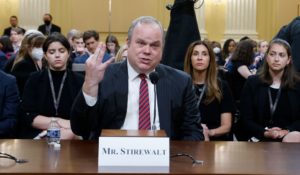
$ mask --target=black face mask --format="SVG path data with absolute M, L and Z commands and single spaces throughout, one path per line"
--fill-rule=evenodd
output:
M 47 20 L 44 20 L 44 24 L 46 25 L 50 25 L 51 21 Z

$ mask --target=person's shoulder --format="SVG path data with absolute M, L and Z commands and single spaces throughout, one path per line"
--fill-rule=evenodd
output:
M 58 29 L 61 29 L 61 27 L 57 25 L 52 23 L 52 26 Z
M 260 79 L 258 75 L 252 75 L 248 77 L 246 82 L 247 82 L 248 85 L 252 86 L 257 88 L 259 86 L 263 86 L 264 84 L 262 80 Z
M 14 66 L 14 70 L 18 70 L 25 71 L 30 69 L 35 66 L 33 62 L 34 61 L 28 60 L 31 58 L 25 58 L 19 62 Z
M 45 27 L 45 24 L 42 24 L 38 26 L 38 29 Z
M 16 81 L 16 78 L 12 75 L 6 73 L 1 70 L 0 71 L 0 78 L 2 81 L 3 82 L 9 82 Z
M 5 31 L 10 31 L 11 29 L 11 27 L 8 27 L 3 30 Z

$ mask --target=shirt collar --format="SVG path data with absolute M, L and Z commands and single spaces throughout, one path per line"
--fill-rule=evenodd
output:
M 128 74 L 129 81 L 132 81 L 139 76 L 140 73 L 139 73 L 135 70 L 134 69 L 131 65 L 127 59 Z M 150 72 L 146 74 L 147 79 L 149 79 L 149 75 L 151 71 L 152 72 L 151 70 Z M 154 69 L 153 71 L 155 71 Z

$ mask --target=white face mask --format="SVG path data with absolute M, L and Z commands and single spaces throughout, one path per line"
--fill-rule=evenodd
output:
M 213 47 L 213 52 L 216 54 L 220 53 L 221 49 L 219 47 L 215 47 L 214 49 Z
M 32 58 L 36 60 L 40 60 L 44 57 L 44 53 L 42 49 L 43 48 L 36 48 L 34 47 L 31 52 L 31 54 Z

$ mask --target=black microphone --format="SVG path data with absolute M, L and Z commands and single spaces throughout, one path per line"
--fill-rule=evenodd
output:
M 153 123 L 151 129 L 152 130 L 157 130 L 156 125 L 155 127 L 156 113 L 156 93 L 157 95 L 156 85 L 159 79 L 159 75 L 158 73 L 154 71 L 155 72 L 151 72 L 149 75 L 150 80 L 151 82 L 154 86 L 154 114 Z

